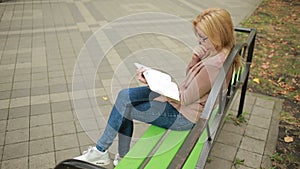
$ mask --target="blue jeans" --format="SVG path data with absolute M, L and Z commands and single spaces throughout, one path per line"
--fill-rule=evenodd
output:
M 120 156 L 123 156 L 129 151 L 131 139 L 133 132 L 133 119 L 158 126 L 163 128 L 175 130 L 186 130 L 191 129 L 195 124 L 188 120 L 181 114 L 170 104 L 167 102 L 161 102 L 152 100 L 160 95 L 154 92 L 153 92 L 147 87 L 137 87 L 133 88 L 124 89 L 120 91 L 117 98 L 112 110 L 106 127 L 102 135 L 98 141 L 96 145 L 97 149 L 104 151 L 108 149 L 111 145 L 114 139 L 118 133 L 119 140 L 118 145 L 118 149 Z

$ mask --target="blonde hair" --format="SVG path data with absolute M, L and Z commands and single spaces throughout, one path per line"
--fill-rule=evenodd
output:
M 229 52 L 235 44 L 234 28 L 230 13 L 224 9 L 218 8 L 209 8 L 200 13 L 193 21 L 193 25 L 199 29 L 207 36 L 218 52 L 225 49 L 228 54 Z M 234 67 L 237 69 L 240 65 L 240 57 L 236 56 L 234 63 Z

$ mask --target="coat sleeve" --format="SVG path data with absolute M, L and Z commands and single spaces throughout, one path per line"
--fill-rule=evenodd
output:
M 196 76 L 192 79 L 190 83 L 185 86 L 182 86 L 180 89 L 180 96 L 181 104 L 184 105 L 188 105 L 192 103 L 194 103 L 200 100 L 200 98 L 204 96 L 205 94 L 209 93 L 211 89 L 219 70 L 217 67 L 211 65 L 207 65 L 203 67 Z

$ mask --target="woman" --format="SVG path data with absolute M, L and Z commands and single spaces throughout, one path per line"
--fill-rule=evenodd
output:
M 195 33 L 199 42 L 199 46 L 195 47 L 192 59 L 187 68 L 186 77 L 179 87 L 180 95 L 180 102 L 160 95 L 150 90 L 148 86 L 134 88 L 124 89 L 120 91 L 110 115 L 107 125 L 102 135 L 95 146 L 91 148 L 80 156 L 75 158 L 76 159 L 85 161 L 99 165 L 106 165 L 110 163 L 109 155 L 107 150 L 111 145 L 118 133 L 119 141 L 118 150 L 119 154 L 117 154 L 114 161 L 114 165 L 118 165 L 118 160 L 122 158 L 128 152 L 133 131 L 133 119 L 165 128 L 173 130 L 188 130 L 192 128 L 199 118 L 206 102 L 212 85 L 224 62 L 235 42 L 233 25 L 230 14 L 226 10 L 217 8 L 211 8 L 202 12 L 193 22 Z M 143 83 L 147 84 L 146 80 L 143 76 L 144 69 L 138 69 L 138 79 Z M 234 65 L 239 66 L 239 61 L 237 58 Z

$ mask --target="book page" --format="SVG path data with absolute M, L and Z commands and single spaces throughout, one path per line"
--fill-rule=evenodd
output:
M 146 70 L 143 74 L 151 90 L 160 94 L 171 98 L 179 101 L 180 100 L 179 96 L 179 92 L 178 87 L 176 83 L 172 82 L 171 76 L 158 70 L 152 69 L 143 65 L 136 63 L 135 62 L 135 66 L 138 68 L 144 67 Z

